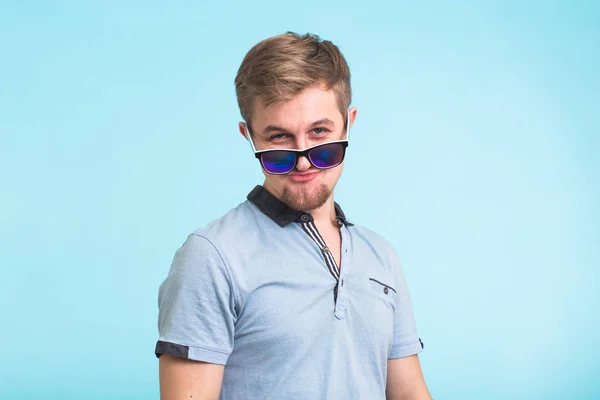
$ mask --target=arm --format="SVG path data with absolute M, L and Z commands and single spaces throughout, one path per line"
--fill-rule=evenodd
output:
M 188 360 L 166 354 L 160 357 L 159 362 L 160 400 L 187 400 L 191 399 L 204 400 L 218 400 L 220 393 L 224 369 L 223 365 Z
M 418 355 L 423 349 L 423 344 L 418 336 L 409 293 L 402 266 L 395 250 L 391 250 L 390 261 L 396 277 L 396 289 L 394 323 L 394 337 L 392 349 L 388 357 L 387 367 L 386 398 L 392 400 L 432 400 L 425 383 Z
M 386 390 L 386 399 L 391 400 L 431 400 L 431 396 L 426 386 L 417 354 L 407 357 L 392 359 L 388 359 L 388 368 Z
M 176 253 L 167 277 L 159 288 L 159 339 L 156 346 L 155 353 L 159 360 L 160 391 L 162 400 L 218 399 L 221 391 L 225 366 L 233 348 L 236 315 L 233 288 L 226 265 L 212 242 L 201 236 L 192 233 Z

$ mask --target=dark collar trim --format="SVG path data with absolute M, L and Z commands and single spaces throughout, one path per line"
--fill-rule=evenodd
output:
M 257 185 L 247 196 L 248 200 L 254 204 L 258 209 L 280 226 L 283 227 L 292 222 L 300 222 L 298 223 L 313 221 L 313 217 L 308 213 L 293 209 L 273 195 L 261 185 Z M 334 203 L 337 221 L 347 226 L 353 226 L 353 224 L 348 222 L 339 204 Z
M 334 201 L 334 205 L 336 216 L 336 218 L 343 224 L 347 226 L 352 226 L 355 225 L 348 221 L 346 217 L 339 204 L 335 202 Z

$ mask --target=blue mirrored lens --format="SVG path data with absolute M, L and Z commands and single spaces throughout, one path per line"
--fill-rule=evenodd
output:
M 290 172 L 294 168 L 296 160 L 296 156 L 292 153 L 287 151 L 274 151 L 270 152 L 267 152 L 261 155 L 262 164 L 266 171 L 270 173 L 276 174 L 280 174 Z
M 312 162 L 316 167 L 321 168 L 330 168 L 339 165 L 343 161 L 344 155 L 344 146 L 340 143 L 334 143 L 321 146 L 310 151 L 309 156 Z

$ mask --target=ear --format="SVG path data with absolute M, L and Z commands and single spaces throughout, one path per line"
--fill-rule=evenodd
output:
M 350 122 L 350 128 L 352 127 L 356 118 L 357 114 L 357 107 L 355 106 L 353 106 L 348 110 Z
M 246 140 L 248 139 L 247 134 L 246 124 L 243 122 L 239 122 L 238 125 L 239 130 L 241 134 Z

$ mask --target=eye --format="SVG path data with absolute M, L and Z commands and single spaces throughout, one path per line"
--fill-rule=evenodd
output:
M 269 140 L 279 140 L 284 139 L 288 137 L 288 135 L 283 133 L 281 133 L 279 134 L 273 135 L 269 137 Z
M 326 132 L 328 131 L 324 128 L 317 128 L 313 129 L 313 131 L 315 134 L 321 134 Z

